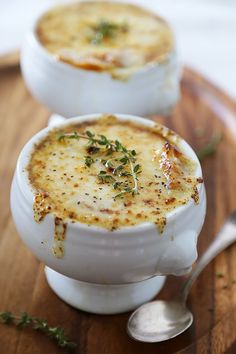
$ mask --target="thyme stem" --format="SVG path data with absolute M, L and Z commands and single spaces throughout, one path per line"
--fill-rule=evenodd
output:
M 7 325 L 12 324 L 22 329 L 26 327 L 30 327 L 33 329 L 44 333 L 53 339 L 57 344 L 60 347 L 71 349 L 73 349 L 77 346 L 75 342 L 70 341 L 63 328 L 59 327 L 53 327 L 49 326 L 46 320 L 37 317 L 33 317 L 29 315 L 25 312 L 20 315 L 16 315 L 8 311 L 3 311 L 5 312 L 0 312 L 0 322 Z
M 208 156 L 213 154 L 216 150 L 217 146 L 218 146 L 222 139 L 222 134 L 221 132 L 217 134 L 214 134 L 208 143 L 202 148 L 197 151 L 197 155 L 199 159 L 201 161 Z
M 134 171 L 134 166 L 130 160 L 131 175 L 132 174 L 134 182 L 133 192 L 136 194 L 138 193 L 138 189 L 137 176 L 135 172 Z

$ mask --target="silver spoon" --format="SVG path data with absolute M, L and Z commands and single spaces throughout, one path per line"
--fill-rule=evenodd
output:
M 190 274 L 185 282 L 178 295 L 175 300 L 169 301 L 159 300 L 147 303 L 141 306 L 130 316 L 127 327 L 127 331 L 130 336 L 136 340 L 143 342 L 161 342 L 176 337 L 190 327 L 193 321 L 193 315 L 186 306 L 186 302 L 188 294 L 193 283 L 201 272 L 206 266 L 210 262 L 222 251 L 236 241 L 236 211 L 229 216 L 225 223 L 213 242 L 199 260 L 195 268 Z

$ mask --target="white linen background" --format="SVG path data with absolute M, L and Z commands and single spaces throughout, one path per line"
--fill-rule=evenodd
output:
M 174 30 L 177 42 L 178 51 L 181 62 L 188 65 L 204 74 L 219 86 L 224 89 L 232 96 L 236 99 L 236 0 L 128 0 L 126 2 L 138 3 L 150 8 L 166 18 L 169 22 Z M 35 17 L 46 8 L 54 4 L 69 1 L 67 0 L 0 0 L 0 55 L 13 51 L 19 47 L 27 31 L 30 27 Z

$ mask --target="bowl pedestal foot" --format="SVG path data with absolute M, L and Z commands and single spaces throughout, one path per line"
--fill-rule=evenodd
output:
M 78 309 L 89 312 L 99 314 L 114 314 L 121 313 L 133 310 L 142 304 L 151 300 L 159 293 L 163 286 L 166 278 L 165 276 L 157 276 L 140 282 L 128 284 L 110 285 L 89 283 L 76 280 L 63 275 L 46 266 L 45 271 L 46 277 L 50 287 L 61 299 L 70 305 Z

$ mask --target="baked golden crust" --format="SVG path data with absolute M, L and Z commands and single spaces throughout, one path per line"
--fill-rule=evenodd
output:
M 149 63 L 160 62 L 166 59 L 173 49 L 173 36 L 168 24 L 156 15 L 146 10 L 134 5 L 121 3 L 103 2 L 97 2 L 89 1 L 60 6 L 54 8 L 41 17 L 36 28 L 38 38 L 44 47 L 53 55 L 58 59 L 72 65 L 86 70 L 105 71 L 115 75 L 123 73 L 128 71 L 132 72 Z
M 79 222 L 91 225 L 103 227 L 110 230 L 128 226 L 132 226 L 147 222 L 155 223 L 161 233 L 166 223 L 166 214 L 179 206 L 186 204 L 192 199 L 198 204 L 198 194 L 197 185 L 203 182 L 201 178 L 195 175 L 196 164 L 184 154 L 179 147 L 179 137 L 166 128 L 158 124 L 153 128 L 146 127 L 129 121 L 119 121 L 113 116 L 104 116 L 100 119 L 79 124 L 69 124 L 62 130 L 54 129 L 41 141 L 36 145 L 32 153 L 28 167 L 28 174 L 35 196 L 34 212 L 36 221 L 40 222 L 49 212 L 64 222 Z M 62 133 L 67 135 L 74 132 L 83 136 L 88 130 L 97 136 L 104 135 L 113 141 L 118 140 L 130 151 L 136 150 L 135 159 L 141 171 L 138 175 L 138 193 L 125 193 L 116 199 L 117 191 L 112 183 L 106 183 L 98 177 L 100 171 L 104 169 L 104 155 L 100 155 L 102 150 L 92 152 L 87 140 L 67 139 L 60 140 L 59 137 Z M 127 173 L 123 176 L 116 176 L 117 180 L 132 186 L 132 180 Z M 85 164 L 85 158 L 91 152 L 94 163 L 89 166 Z M 120 159 L 120 152 L 114 152 L 112 156 L 105 159 Z M 114 176 L 114 170 L 107 168 L 109 175 Z

